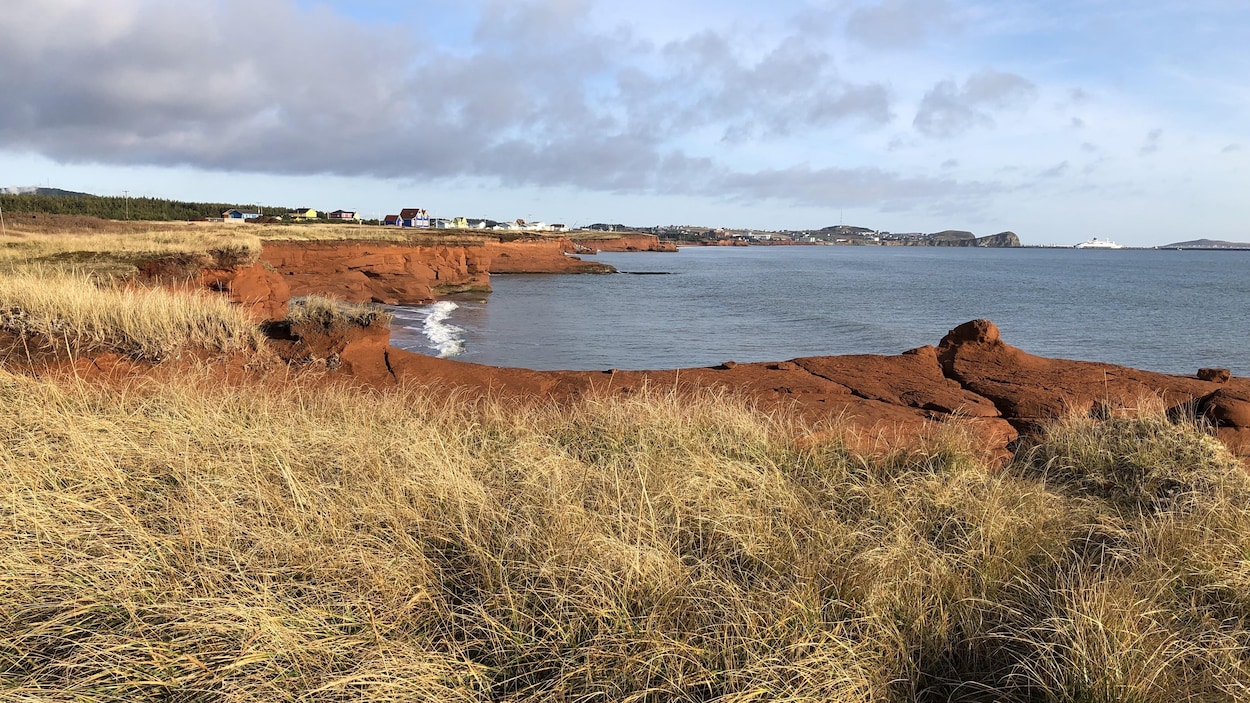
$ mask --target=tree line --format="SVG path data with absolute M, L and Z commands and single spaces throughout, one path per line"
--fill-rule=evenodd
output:
M 0 208 L 4 213 L 51 214 L 88 216 L 116 220 L 144 220 L 153 221 L 198 220 L 206 218 L 220 218 L 225 211 L 231 209 L 259 212 L 265 217 L 285 215 L 290 208 L 224 203 L 201 203 L 143 197 L 96 196 L 92 195 L 56 196 L 33 194 L 0 194 Z

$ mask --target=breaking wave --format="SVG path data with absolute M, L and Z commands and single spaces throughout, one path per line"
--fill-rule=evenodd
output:
M 463 335 L 465 330 L 448 322 L 451 315 L 459 306 L 453 302 L 442 301 L 429 306 L 423 325 L 423 332 L 433 348 L 438 350 L 438 358 L 445 358 L 451 357 L 461 354 L 464 350 L 464 340 Z

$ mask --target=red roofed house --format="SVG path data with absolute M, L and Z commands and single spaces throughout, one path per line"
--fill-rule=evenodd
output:
M 405 208 L 399 213 L 400 226 L 405 227 L 430 228 L 430 219 L 426 210 L 419 208 Z

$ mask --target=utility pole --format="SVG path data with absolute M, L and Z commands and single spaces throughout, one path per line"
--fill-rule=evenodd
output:
M 3 212 L 2 205 L 0 205 L 0 236 L 7 236 L 7 231 L 5 228 L 3 217 Z
M 125 218 L 128 222 L 129 218 L 129 214 L 128 210 L 129 196 L 128 198 L 129 191 L 124 189 L 125 205 Z

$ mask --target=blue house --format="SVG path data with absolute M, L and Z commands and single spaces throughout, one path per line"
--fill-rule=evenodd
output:
M 399 217 L 400 226 L 405 227 L 430 228 L 430 219 L 426 210 L 419 208 L 406 208 L 401 210 Z
M 242 211 L 237 209 L 231 209 L 223 212 L 222 216 L 223 220 L 230 221 L 241 221 L 261 218 L 261 214 L 257 212 Z

